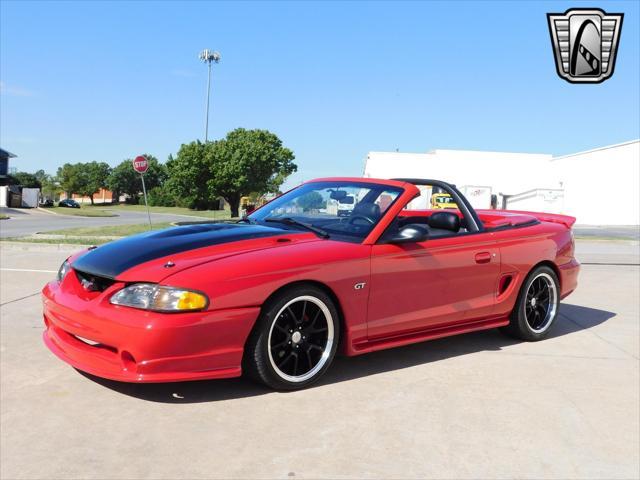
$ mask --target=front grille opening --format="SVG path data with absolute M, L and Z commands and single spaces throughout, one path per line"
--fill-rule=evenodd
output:
M 76 339 L 77 339 L 90 346 L 94 346 L 99 345 L 100 342 L 97 342 L 77 335 L 74 335 Z
M 101 292 L 105 290 L 113 284 L 115 283 L 115 280 L 109 278 L 98 276 L 75 270 L 77 276 L 80 282 L 84 289 L 88 291 Z
M 117 353 L 117 349 L 114 347 L 97 342 L 77 335 L 66 332 L 67 333 L 76 340 L 82 343 L 91 347 L 107 350 L 113 353 Z

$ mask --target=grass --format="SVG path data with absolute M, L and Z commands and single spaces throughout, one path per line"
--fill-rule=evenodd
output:
M 82 204 L 80 209 L 57 207 L 51 207 L 46 210 L 65 215 L 92 217 L 110 217 L 117 216 L 119 212 L 133 211 L 134 212 L 146 212 L 146 208 L 144 204 L 134 205 L 124 204 L 97 203 L 93 205 L 87 204 Z M 149 206 L 150 213 L 181 215 L 218 220 L 226 220 L 231 218 L 229 209 L 221 210 L 205 210 L 201 211 L 188 209 L 183 207 L 173 207 Z
M 3 220 L 11 218 L 9 216 L 4 214 L 0 214 L 0 220 Z
M 201 217 L 218 220 L 230 219 L 230 210 L 205 210 L 201 211 L 188 209 L 183 207 L 173 207 L 151 206 L 149 208 L 151 213 L 183 215 L 188 216 Z M 112 205 L 110 204 L 95 204 L 97 205 L 82 207 L 88 209 L 92 209 L 105 211 L 109 211 L 116 214 L 120 211 L 127 211 L 146 212 L 146 208 L 144 204 L 139 205 L 121 204 Z
M 124 225 L 119 225 L 94 227 L 84 227 L 64 229 L 44 232 L 47 234 L 58 235 L 64 235 L 78 237 L 90 237 L 113 236 L 126 236 L 144 232 L 149 230 L 148 224 L 142 224 Z M 170 227 L 172 225 L 169 222 L 153 223 L 153 229 L 157 230 Z
M 94 207 L 84 206 L 78 209 L 76 208 L 52 207 L 45 208 L 47 209 L 45 210 L 64 215 L 78 216 L 89 217 L 112 217 L 117 216 L 116 213 L 105 210 L 98 209 Z

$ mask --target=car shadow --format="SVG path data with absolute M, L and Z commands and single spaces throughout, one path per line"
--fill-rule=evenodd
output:
M 505 347 L 521 342 L 506 336 L 495 329 L 438 339 L 353 357 L 338 356 L 324 377 L 314 386 L 318 387 L 391 371 L 444 360 L 454 357 L 485 351 L 498 351 Z M 273 391 L 243 378 L 151 384 L 139 384 L 119 382 L 101 378 L 79 371 L 84 376 L 118 393 L 148 401 L 164 403 L 190 403 L 213 402 L 273 393 Z M 594 327 L 617 315 L 613 312 L 568 304 L 561 304 L 559 321 L 554 326 L 548 338 L 560 337 Z

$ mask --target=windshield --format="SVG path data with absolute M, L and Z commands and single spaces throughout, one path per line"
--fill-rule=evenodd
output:
M 259 223 L 290 219 L 322 229 L 333 238 L 338 239 L 361 241 L 367 236 L 402 192 L 402 188 L 364 182 L 315 182 L 305 184 L 277 198 L 247 217 L 249 221 Z M 287 228 L 304 229 L 291 223 L 283 224 Z

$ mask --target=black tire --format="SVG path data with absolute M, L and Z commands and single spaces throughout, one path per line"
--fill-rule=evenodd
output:
M 335 356 L 340 336 L 339 313 L 331 298 L 321 289 L 312 285 L 297 285 L 278 293 L 265 304 L 246 344 L 243 365 L 244 372 L 251 378 L 277 390 L 296 390 L 304 388 L 317 381 L 327 371 Z
M 510 317 L 509 325 L 501 328 L 501 331 L 512 337 L 527 341 L 538 341 L 543 339 L 547 336 L 558 316 L 560 297 L 560 290 L 557 276 L 553 269 L 546 266 L 539 266 L 529 273 L 521 286 L 516 303 Z M 548 304 L 544 299 L 548 297 Z

